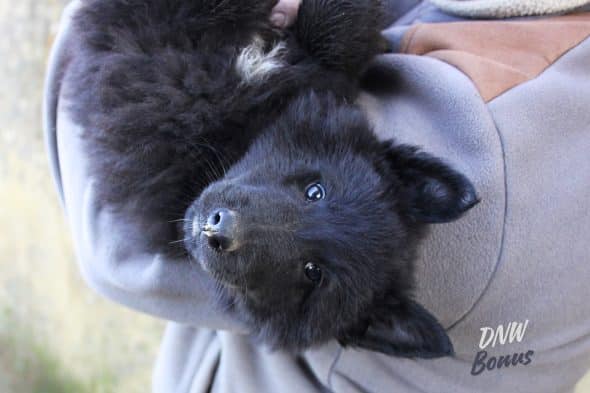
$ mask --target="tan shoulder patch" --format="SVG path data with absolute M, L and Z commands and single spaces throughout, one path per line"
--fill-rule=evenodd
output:
M 401 53 L 431 56 L 455 66 L 472 79 L 485 101 L 489 101 L 506 91 L 537 76 L 569 50 L 590 36 L 590 13 L 579 14 L 531 20 L 505 21 L 478 21 L 426 24 L 420 24 L 411 28 L 402 39 Z

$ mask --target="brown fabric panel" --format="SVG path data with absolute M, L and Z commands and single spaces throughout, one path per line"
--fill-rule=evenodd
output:
M 485 101 L 489 101 L 506 91 L 537 76 L 566 52 L 590 36 L 590 13 L 579 14 L 542 19 L 519 21 L 478 21 L 426 24 L 420 24 L 413 27 L 407 32 L 402 41 L 401 53 L 431 56 L 455 66 L 472 79 Z

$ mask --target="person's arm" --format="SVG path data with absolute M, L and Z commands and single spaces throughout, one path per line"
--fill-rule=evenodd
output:
M 67 73 L 69 20 L 72 13 L 79 5 L 79 1 L 73 1 L 64 14 L 60 32 L 54 46 L 49 66 L 45 95 L 44 124 L 47 147 L 54 175 L 72 232 L 76 254 L 82 274 L 89 285 L 101 294 L 121 304 L 168 320 L 217 329 L 228 329 L 239 332 L 246 332 L 242 325 L 223 312 L 215 308 L 211 292 L 207 287 L 209 278 L 199 266 L 185 258 L 170 260 L 161 255 L 148 253 L 141 234 L 146 225 L 138 217 L 114 215 L 96 201 L 95 181 L 87 172 L 88 161 L 82 147 L 81 128 L 73 123 L 68 113 L 63 91 L 67 86 L 62 86 L 63 75 Z

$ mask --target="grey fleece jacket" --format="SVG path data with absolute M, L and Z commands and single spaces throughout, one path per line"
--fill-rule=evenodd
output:
M 245 329 L 230 316 L 216 313 L 204 288 L 207 277 L 196 265 L 147 253 L 133 216 L 122 219 L 110 215 L 95 199 L 95 184 L 87 171 L 87 160 L 81 148 L 81 128 L 72 122 L 63 98 L 61 79 L 68 70 L 68 21 L 79 2 L 72 3 L 64 15 L 61 32 L 50 60 L 45 103 L 45 134 L 53 172 L 70 225 L 81 272 L 91 287 L 110 299 L 130 307 L 169 320 L 154 373 L 153 391 L 168 393 L 203 392 L 229 393 L 298 392 L 414 392 L 459 393 L 490 392 L 571 392 L 577 380 L 590 368 L 590 38 L 590 31 L 553 57 L 539 72 L 512 72 L 523 64 L 515 61 L 498 72 L 477 73 L 485 64 L 497 71 L 498 60 L 474 62 L 472 54 L 456 57 L 458 49 L 435 50 L 429 55 L 418 55 L 424 24 L 418 32 L 410 26 L 420 22 L 458 21 L 456 17 L 444 15 L 429 4 L 410 1 L 391 2 L 392 14 L 401 16 L 385 33 L 399 52 L 380 56 L 371 72 L 381 83 L 381 89 L 363 94 L 361 101 L 381 139 L 392 138 L 418 145 L 452 163 L 474 181 L 483 202 L 457 223 L 435 226 L 423 246 L 417 263 L 418 299 L 445 325 L 457 351 L 455 357 L 432 360 L 399 359 L 367 351 L 342 348 L 334 341 L 296 356 L 252 345 Z M 502 78 L 514 74 L 516 83 L 503 84 Z M 473 51 L 486 46 L 475 45 Z

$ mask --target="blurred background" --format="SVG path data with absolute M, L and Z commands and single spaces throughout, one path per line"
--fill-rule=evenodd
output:
M 44 73 L 49 50 L 57 31 L 59 16 L 67 0 L 0 0 L 0 156 L 0 393 L 136 393 L 150 391 L 150 375 L 163 327 L 162 322 L 129 310 L 100 298 L 82 282 L 73 256 L 69 233 L 51 180 L 44 150 L 41 123 L 41 101 Z M 590 376 L 580 382 L 576 393 L 590 393 Z
M 58 18 L 67 0 L 0 0 L 0 162 L 0 393 L 141 393 L 150 391 L 151 371 L 163 328 L 163 323 L 104 300 L 87 288 L 80 277 L 72 251 L 69 233 L 51 180 L 44 148 L 41 124 L 41 102 L 44 73 L 49 50 L 58 28 Z

